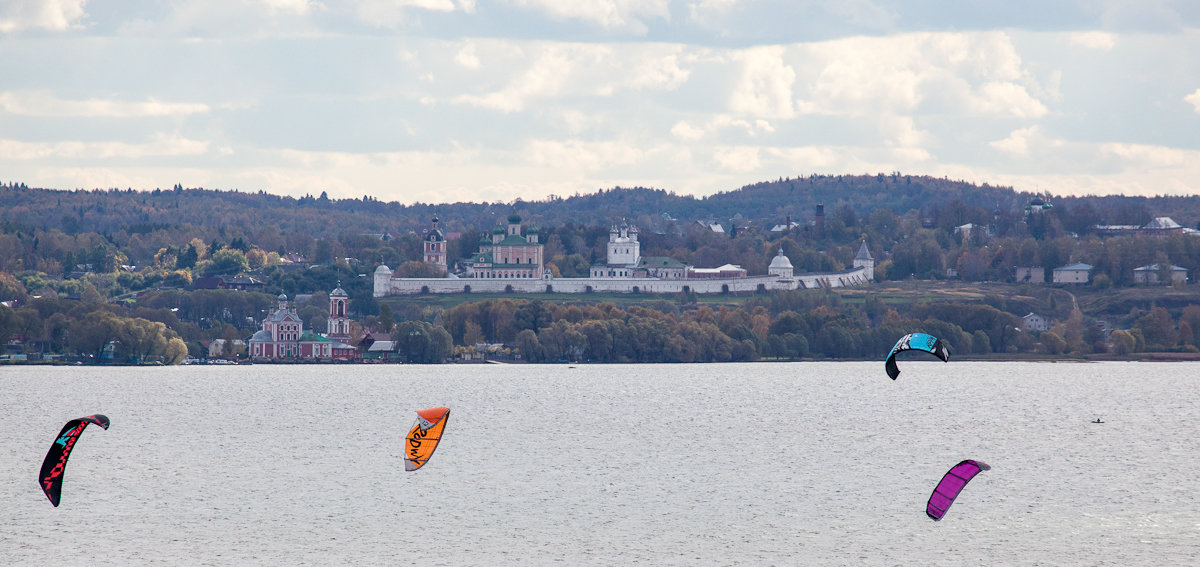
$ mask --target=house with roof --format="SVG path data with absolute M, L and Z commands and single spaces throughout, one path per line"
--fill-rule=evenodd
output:
M 688 268 L 687 279 L 738 279 L 747 277 L 747 271 L 739 265 L 730 264 L 726 264 L 715 268 Z
M 1188 280 L 1187 269 L 1176 265 L 1155 263 L 1154 264 L 1138 267 L 1133 270 L 1134 283 L 1144 285 L 1165 284 L 1186 283 Z
M 1103 236 L 1116 236 L 1125 235 L 1158 237 L 1163 238 L 1177 234 L 1200 234 L 1200 231 L 1181 226 L 1170 217 L 1156 217 L 1144 225 L 1097 225 L 1093 228 L 1097 234 Z
M 1022 318 L 1022 329 L 1029 332 L 1041 332 L 1049 330 L 1049 321 L 1044 317 L 1035 313 L 1031 312 Z
M 1086 284 L 1089 282 L 1090 274 L 1094 266 L 1084 263 L 1075 263 L 1054 269 L 1052 279 L 1053 283 L 1072 284 Z

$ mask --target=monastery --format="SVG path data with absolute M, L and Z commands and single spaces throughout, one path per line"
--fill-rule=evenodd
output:
M 544 253 L 537 228 L 530 227 L 522 231 L 521 218 L 515 214 L 508 217 L 507 227 L 497 226 L 490 237 L 481 238 L 478 252 L 467 261 L 461 273 L 438 278 L 397 278 L 387 265 L 378 266 L 374 274 L 373 295 L 377 297 L 431 293 L 637 293 L 668 294 L 686 292 L 705 294 L 722 293 L 740 293 L 865 285 L 874 279 L 874 260 L 863 241 L 853 261 L 853 268 L 842 272 L 796 274 L 790 261 L 781 251 L 771 262 L 767 275 L 749 276 L 741 266 L 729 264 L 715 268 L 696 268 L 668 257 L 645 257 L 640 254 L 639 231 L 635 226 L 614 226 L 610 229 L 606 261 L 592 266 L 587 278 L 554 278 L 546 267 Z M 433 227 L 424 239 L 424 262 L 447 269 L 447 246 L 444 234 L 438 227 L 438 219 L 433 217 Z

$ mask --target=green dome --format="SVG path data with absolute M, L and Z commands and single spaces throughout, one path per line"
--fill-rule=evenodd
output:
M 526 229 L 526 233 L 529 234 L 538 233 L 539 231 L 537 227 L 530 227 Z
M 505 234 L 505 230 L 502 226 L 498 226 L 493 229 L 493 234 Z
M 514 213 L 515 214 L 510 215 L 508 218 L 509 223 L 514 224 L 519 224 L 521 220 L 520 216 Z

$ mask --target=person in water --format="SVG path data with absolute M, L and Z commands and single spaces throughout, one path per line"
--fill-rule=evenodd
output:
M 1102 419 L 1099 417 L 1092 421 L 1092 423 L 1098 423 L 1096 424 L 1103 423 Z

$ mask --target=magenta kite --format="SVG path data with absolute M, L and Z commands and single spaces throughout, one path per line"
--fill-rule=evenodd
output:
M 935 521 L 940 521 L 967 483 L 982 471 L 990 470 L 990 466 L 980 461 L 972 460 L 964 460 L 951 468 L 943 477 L 935 488 L 928 501 L 926 514 Z

